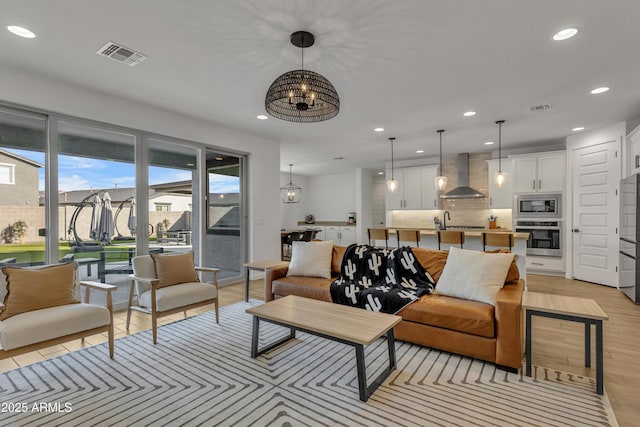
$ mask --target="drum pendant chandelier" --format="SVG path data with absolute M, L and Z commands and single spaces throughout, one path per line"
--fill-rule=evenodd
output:
M 297 31 L 290 35 L 290 40 L 293 45 L 301 48 L 302 66 L 300 70 L 289 71 L 276 78 L 267 91 L 265 102 L 266 111 L 271 115 L 282 120 L 307 123 L 324 121 L 333 118 L 338 114 L 340 107 L 339 97 L 334 87 L 329 80 L 317 73 L 309 70 L 304 70 L 304 49 L 314 44 L 314 35 L 305 31 Z

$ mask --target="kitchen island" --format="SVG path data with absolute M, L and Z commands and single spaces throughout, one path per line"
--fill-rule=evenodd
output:
M 482 232 L 491 233 L 498 233 L 513 234 L 515 243 L 511 251 L 517 255 L 516 262 L 521 276 L 525 281 L 526 288 L 526 259 L 527 241 L 530 233 L 515 232 L 505 229 L 461 229 L 453 227 L 447 227 L 447 230 L 463 231 L 465 236 L 465 242 L 462 248 L 472 250 L 483 250 L 481 236 Z M 421 239 L 419 245 L 421 248 L 432 249 L 438 249 L 437 230 L 434 228 L 430 229 L 420 229 Z M 404 229 L 404 227 L 388 227 L 389 233 L 388 247 L 393 248 L 398 247 L 396 232 L 397 229 Z M 385 247 L 384 241 L 378 240 L 370 243 L 376 246 Z M 402 242 L 404 246 L 409 246 L 416 247 L 415 242 Z M 441 250 L 448 250 L 451 245 L 447 244 L 442 244 Z M 487 250 L 500 249 L 497 247 L 487 246 Z

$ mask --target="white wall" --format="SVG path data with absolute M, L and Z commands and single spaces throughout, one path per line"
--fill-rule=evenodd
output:
M 356 169 L 356 210 L 357 214 L 356 241 L 361 243 L 369 240 L 368 237 L 367 229 L 372 226 L 373 198 L 373 171 L 362 169 Z
M 280 195 L 278 199 L 280 204 L 281 218 L 281 229 L 296 229 L 298 221 L 304 221 L 305 216 L 311 212 L 307 212 L 307 205 L 311 195 L 309 187 L 308 177 L 300 175 L 292 174 L 291 181 L 302 188 L 300 203 L 283 203 Z M 289 173 L 280 173 L 280 185 L 281 187 L 289 183 L 290 178 Z
M 308 213 L 313 214 L 318 221 L 342 221 L 347 222 L 348 218 L 348 213 L 356 211 L 356 173 L 354 172 L 339 174 L 316 176 L 309 177 L 309 188 L 306 206 Z
M 279 201 L 279 143 L 263 138 L 226 128 L 218 124 L 103 93 L 55 81 L 0 65 L 2 84 L 1 101 L 104 122 L 198 142 L 249 154 L 248 182 L 249 218 L 249 256 L 251 260 L 268 259 L 279 259 L 280 250 L 279 245 L 280 212 Z

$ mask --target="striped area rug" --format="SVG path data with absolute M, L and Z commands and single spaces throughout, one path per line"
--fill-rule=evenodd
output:
M 358 399 L 355 353 L 352 347 L 302 333 L 295 340 L 257 359 L 250 358 L 251 318 L 244 309 L 262 302 L 252 301 L 222 308 L 218 326 L 210 312 L 160 327 L 158 345 L 152 345 L 150 330 L 117 340 L 115 360 L 108 359 L 106 344 L 92 347 L 0 374 L 0 424 L 4 426 L 184 426 L 318 426 L 322 425 L 373 426 L 600 426 L 617 425 L 606 398 L 594 393 L 594 380 L 537 367 L 535 379 L 498 370 L 491 364 L 402 342 L 396 342 L 398 368 L 365 404 Z M 370 379 L 387 362 L 385 342 L 381 340 L 366 350 L 367 370 Z M 283 328 L 261 322 L 261 338 L 270 341 L 287 333 Z

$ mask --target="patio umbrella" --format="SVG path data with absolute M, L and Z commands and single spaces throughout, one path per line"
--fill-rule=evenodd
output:
M 100 197 L 97 193 L 92 204 L 92 210 L 90 228 L 90 238 L 95 240 L 99 240 L 98 227 L 99 227 L 100 217 L 102 206 L 102 202 Z
M 114 234 L 115 230 L 112 207 L 111 204 L 111 199 L 108 193 L 109 192 L 105 192 L 102 199 L 102 207 L 100 215 L 98 231 L 98 237 L 100 241 L 104 246 L 110 243 L 111 239 Z
M 127 225 L 130 231 L 131 235 L 131 236 L 135 236 L 136 226 L 137 221 L 136 214 L 136 203 L 135 198 L 131 198 L 131 204 L 128 218 L 128 222 Z

